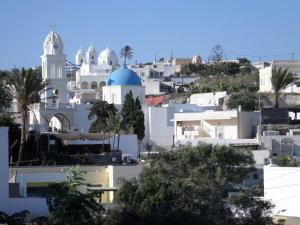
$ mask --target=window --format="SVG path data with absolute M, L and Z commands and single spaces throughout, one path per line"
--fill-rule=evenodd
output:
M 260 179 L 259 178 L 259 174 L 258 173 L 254 173 L 253 175 L 253 179 L 256 180 Z

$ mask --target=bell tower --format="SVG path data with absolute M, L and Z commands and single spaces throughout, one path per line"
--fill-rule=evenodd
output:
M 47 79 L 50 80 L 52 89 L 46 92 L 43 97 L 45 102 L 50 104 L 63 103 L 68 103 L 67 81 L 66 66 L 66 57 L 63 52 L 64 46 L 61 37 L 54 30 L 54 26 L 52 26 L 52 30 L 48 34 L 45 39 L 43 47 L 44 53 L 41 57 L 42 61 L 42 75 L 43 79 Z

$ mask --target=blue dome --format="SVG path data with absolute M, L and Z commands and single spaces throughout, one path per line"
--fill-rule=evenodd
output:
M 129 69 L 125 66 L 124 66 L 120 68 L 111 73 L 107 81 L 107 84 L 108 86 L 113 85 L 142 85 L 142 83 L 140 77 L 133 71 Z

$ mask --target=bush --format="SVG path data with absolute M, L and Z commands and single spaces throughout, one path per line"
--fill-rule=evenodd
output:
M 297 167 L 299 164 L 295 159 L 293 156 L 285 155 L 281 155 L 277 156 L 272 159 L 273 163 L 274 164 L 275 164 L 281 167 Z

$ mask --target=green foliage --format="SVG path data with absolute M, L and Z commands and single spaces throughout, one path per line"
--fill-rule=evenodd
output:
M 239 75 L 235 76 L 229 76 L 221 75 L 209 77 L 199 77 L 194 84 L 189 87 L 189 92 L 190 94 L 201 93 L 213 92 L 226 91 L 229 93 L 240 92 L 242 91 L 247 92 L 257 92 L 259 88 L 258 78 L 258 74 L 256 73 L 252 73 L 254 74 Z
M 135 117 L 134 130 L 134 134 L 136 134 L 139 141 L 142 141 L 145 136 L 145 131 L 144 118 L 144 114 L 142 110 L 141 104 L 138 98 L 136 98 L 135 103 Z
M 126 65 L 126 59 L 131 59 L 133 56 L 133 52 L 132 48 L 128 45 L 124 46 L 120 51 L 120 55 L 123 59 L 124 57 L 124 65 Z
M 29 217 L 30 216 L 30 212 L 27 210 L 23 210 L 23 211 L 9 215 L 5 213 L 0 211 L 0 224 L 17 225 L 23 225 L 27 224 L 26 221 Z
M 272 162 L 277 165 L 283 167 L 295 167 L 299 166 L 299 164 L 293 156 L 285 155 L 279 155 L 277 156 L 272 158 Z
M 227 103 L 227 107 L 230 109 L 238 109 L 239 106 L 241 106 L 243 111 L 253 111 L 257 109 L 257 103 L 256 98 L 257 100 L 257 96 L 255 93 L 247 92 L 238 92 L 236 93 L 232 93 Z
M 134 101 L 133 97 L 131 90 L 128 94 L 126 94 L 122 108 L 121 113 L 123 119 L 123 123 L 127 128 L 130 133 L 133 133 L 137 135 L 139 141 L 140 141 L 144 138 L 145 134 L 144 118 L 144 114 L 142 110 L 141 104 L 138 98 L 137 97 Z
M 274 93 L 273 96 L 273 106 L 274 108 L 278 108 L 279 104 L 279 98 L 281 95 L 283 90 L 287 88 L 289 86 L 295 83 L 298 79 L 296 75 L 289 72 L 288 69 L 281 70 L 283 69 L 281 68 L 273 68 L 272 71 L 271 81 Z
M 114 105 L 115 104 L 110 104 L 105 101 L 100 101 L 96 103 L 91 107 L 89 115 L 89 118 L 92 119 L 96 118 L 96 120 L 92 123 L 89 131 L 94 133 L 99 132 L 107 132 L 106 121 L 109 117 L 110 112 L 111 113 L 115 114 L 117 110 L 116 109 Z
M 200 145 L 195 147 L 189 146 L 185 146 L 181 149 L 175 152 L 166 152 L 151 156 L 150 165 L 144 168 L 138 180 L 125 181 L 115 196 L 115 201 L 116 207 L 108 212 L 106 219 L 106 225 L 123 225 L 127 224 L 160 225 L 166 224 L 181 225 L 185 224 L 194 225 L 220 224 L 243 225 L 255 224 L 266 225 L 271 225 L 270 210 L 273 205 L 257 198 L 255 192 L 239 190 L 237 187 L 243 180 L 251 168 L 254 162 L 252 154 L 250 151 L 223 146 Z M 240 217 L 236 217 L 234 211 L 241 212 Z M 247 223 L 250 222 L 259 221 L 259 223 Z M 233 193 L 236 193 L 235 198 Z
M 1 95 L 0 102 L 0 113 L 1 113 L 5 112 L 8 107 L 9 109 L 12 100 L 12 96 L 10 92 L 9 93 L 9 89 L 5 84 L 5 77 L 7 74 L 7 72 L 1 71 L 0 72 L 0 97 Z
M 209 62 L 214 64 L 218 63 L 223 60 L 224 55 L 222 46 L 218 44 L 216 45 L 215 45 L 211 51 L 209 58 Z
M 0 126 L 7 127 L 9 128 L 9 141 L 10 153 L 13 157 L 13 158 L 17 157 L 17 152 L 19 148 L 21 133 L 20 125 L 14 122 L 16 121 L 14 119 L 11 115 L 7 114 L 3 114 L 5 115 L 0 115 Z
M 241 72 L 240 68 L 241 64 L 233 62 L 221 62 L 217 64 L 187 64 L 182 66 L 180 73 L 182 74 L 189 75 L 193 73 L 198 74 L 196 75 L 207 77 L 207 76 L 223 74 L 228 75 L 235 75 L 240 73 Z
M 85 180 L 83 177 L 83 175 L 87 173 L 86 171 L 81 171 L 79 166 L 74 166 L 67 171 L 67 175 L 68 181 L 71 187 L 72 186 L 83 185 Z
M 271 215 L 273 214 L 272 210 L 273 206 L 270 202 L 266 201 L 263 200 L 257 197 L 258 196 L 260 191 L 255 189 L 251 190 L 242 190 L 239 192 L 232 195 L 229 199 L 229 203 L 235 206 L 236 206 L 234 213 L 240 220 L 237 224 L 251 225 L 273 225 L 272 217 L 265 215 Z
M 73 168 L 73 170 L 70 170 L 69 181 L 65 182 L 57 183 L 50 185 L 49 190 L 46 194 L 46 199 L 50 214 L 50 218 L 51 224 L 63 225 L 76 224 L 89 224 L 94 225 L 103 224 L 103 217 L 104 207 L 96 200 L 101 196 L 97 196 L 97 194 L 91 193 L 84 194 L 77 190 L 77 185 L 83 185 L 84 180 L 81 173 L 78 168 Z
M 116 134 L 118 138 L 117 145 L 117 150 L 119 150 L 119 148 L 120 134 L 123 129 L 122 127 L 121 114 L 122 113 L 118 112 L 115 114 L 111 112 L 110 111 L 109 116 L 106 121 L 106 125 L 108 130 L 113 133 L 114 137 L 113 140 L 113 144 L 112 146 L 114 149 L 115 139 Z
M 51 85 L 49 80 L 45 80 L 42 78 L 41 69 L 31 69 L 25 70 L 23 67 L 21 70 L 17 69 L 11 70 L 5 78 L 8 85 L 8 90 L 10 94 L 13 98 L 17 100 L 18 104 L 18 110 L 20 114 L 22 121 L 21 138 L 17 166 L 18 167 L 20 162 L 23 155 L 24 148 L 28 131 L 28 119 L 29 113 L 32 104 L 41 102 L 41 95 L 45 92 L 52 88 L 49 86 Z

